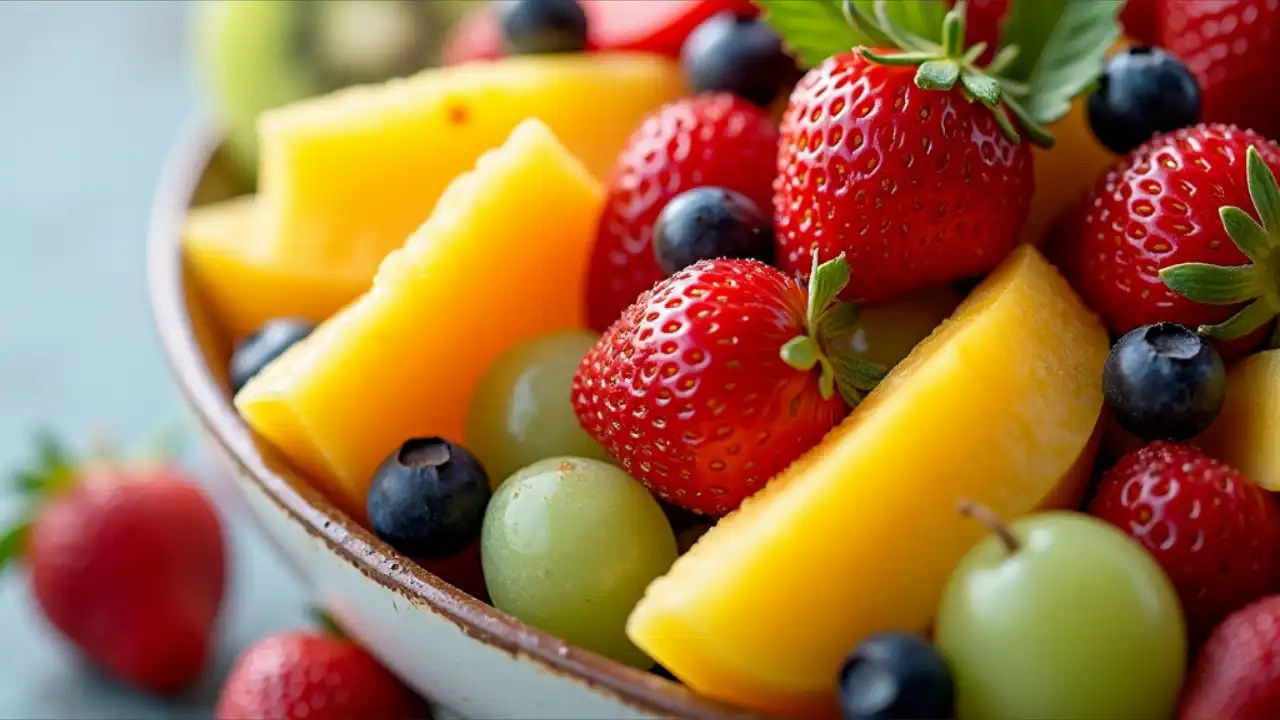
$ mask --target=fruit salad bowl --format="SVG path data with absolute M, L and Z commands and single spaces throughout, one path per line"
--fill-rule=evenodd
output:
M 236 192 L 221 152 L 221 135 L 213 123 L 200 119 L 190 123 L 170 156 L 152 209 L 148 255 L 150 301 L 163 349 L 180 390 L 217 464 L 219 487 L 262 528 L 310 588 L 316 599 L 362 644 L 440 710 L 465 717 L 580 718 L 656 717 L 711 718 L 748 717 L 742 712 L 702 698 L 674 682 L 609 660 L 528 626 L 456 588 L 391 549 L 312 488 L 279 454 L 255 438 L 233 407 L 225 369 L 232 349 L 226 331 L 213 322 L 205 301 L 189 282 L 181 247 L 182 224 L 189 207 L 226 198 Z

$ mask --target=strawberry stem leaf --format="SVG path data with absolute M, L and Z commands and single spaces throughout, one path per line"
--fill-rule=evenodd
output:
M 966 72 L 961 75 L 962 84 L 967 93 L 976 98 L 989 108 L 995 109 L 1001 101 L 1001 88 L 998 82 L 987 76 Z
M 348 635 L 345 631 L 327 611 L 318 606 L 311 606 L 308 613 L 313 621 L 321 630 L 327 634 L 338 638 L 349 639 Z
M 821 352 L 815 340 L 809 336 L 803 335 L 791 339 L 781 348 L 781 357 L 789 365 L 797 370 L 808 371 L 814 368 L 818 363 Z
M 0 571 L 3 571 L 6 566 L 20 557 L 24 552 L 27 539 L 31 529 L 31 523 L 27 521 L 21 521 L 0 536 Z
M 1248 335 L 1272 320 L 1280 311 L 1280 193 L 1274 175 L 1255 147 L 1250 146 L 1246 155 L 1246 174 L 1249 193 L 1261 225 L 1242 209 L 1232 206 L 1222 207 L 1219 213 L 1225 232 L 1251 262 L 1245 266 L 1219 266 L 1203 263 L 1184 263 L 1163 268 L 1159 273 L 1164 284 L 1174 292 L 1192 301 L 1210 305 L 1232 305 L 1249 303 L 1223 323 L 1199 327 L 1199 334 L 1223 340 L 1234 340 Z
M 919 65 L 915 78 L 916 85 L 927 90 L 950 90 L 961 76 L 961 68 L 956 62 L 949 60 L 929 60 Z

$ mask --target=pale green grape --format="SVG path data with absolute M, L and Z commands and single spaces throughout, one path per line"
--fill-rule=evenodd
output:
M 485 580 L 494 606 L 530 624 L 616 660 L 642 668 L 649 668 L 653 662 L 625 636 L 625 621 L 651 581 L 666 571 L 676 559 L 676 542 L 666 516 L 648 491 L 619 468 L 599 461 L 576 458 L 551 458 L 535 463 L 507 479 L 491 499 L 483 525 L 481 550 Z
M 571 403 L 572 380 L 579 363 L 598 338 L 597 334 L 586 331 L 565 331 L 541 336 L 525 342 L 504 353 L 485 373 L 474 394 L 467 414 L 466 445 L 485 467 L 494 488 L 515 471 L 541 459 L 558 456 L 574 456 L 610 461 L 609 455 L 579 425 Z
M 944 594 L 936 624 L 935 643 L 950 662 L 955 676 L 959 717 L 978 719 L 1071 718 L 1075 720 L 1170 718 L 1178 698 L 1186 657 L 1184 621 L 1176 592 L 1159 566 L 1145 550 L 1114 527 L 1079 513 L 1053 512 L 1031 516 L 1009 525 L 1020 546 L 1012 553 L 995 537 L 987 537 L 963 559 Z

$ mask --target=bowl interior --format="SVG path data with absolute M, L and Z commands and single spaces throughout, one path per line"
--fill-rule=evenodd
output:
M 749 717 L 746 713 L 701 697 L 681 685 L 613 661 L 532 628 L 457 589 L 391 549 L 320 494 L 283 457 L 253 435 L 232 406 L 226 367 L 235 341 L 219 324 L 196 286 L 189 281 L 181 246 L 181 226 L 188 208 L 253 191 L 235 175 L 220 148 L 220 134 L 207 122 L 194 122 L 172 155 L 161 181 L 152 214 L 148 262 L 151 302 L 164 350 L 184 396 L 216 448 L 247 477 L 256 482 L 281 509 L 371 579 L 426 606 L 459 624 L 476 639 L 531 658 L 552 672 L 572 675 L 645 711 L 688 718 Z

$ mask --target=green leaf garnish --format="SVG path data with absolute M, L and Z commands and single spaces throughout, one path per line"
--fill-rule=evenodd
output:
M 764 12 L 764 18 L 785 40 L 790 50 L 805 67 L 815 67 L 831 55 L 849 51 L 856 46 L 885 46 L 888 42 L 886 37 L 854 28 L 846 19 L 842 0 L 754 0 Z M 917 36 L 939 37 L 946 9 L 939 0 L 895 0 L 886 10 L 896 26 Z M 873 0 L 854 0 L 853 4 L 865 13 L 873 12 Z
M 1021 101 L 1031 122 L 1048 126 L 1066 115 L 1074 98 L 1088 91 L 1104 69 L 1106 53 L 1120 36 L 1118 16 L 1124 0 L 1014 0 L 1008 20 L 1003 29 L 1002 47 L 1018 47 L 1018 55 L 1001 75 L 1009 80 L 1024 83 L 1029 89 Z
M 4 569 L 8 564 L 22 555 L 31 527 L 30 521 L 24 519 L 0 535 L 0 570 Z
M 1220 216 L 1227 235 L 1250 260 L 1249 264 L 1237 266 L 1219 266 L 1203 263 L 1184 263 L 1163 268 L 1159 273 L 1164 284 L 1176 293 L 1193 301 L 1211 305 L 1249 304 L 1223 323 L 1199 327 L 1199 334 L 1223 340 L 1234 340 L 1248 335 L 1272 320 L 1280 311 L 1280 195 L 1274 175 L 1252 145 L 1246 155 L 1246 173 L 1249 192 L 1261 224 L 1242 209 L 1231 206 L 1221 207 Z

